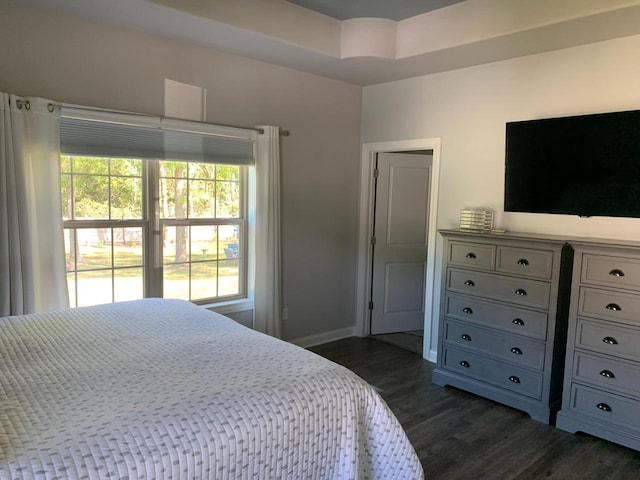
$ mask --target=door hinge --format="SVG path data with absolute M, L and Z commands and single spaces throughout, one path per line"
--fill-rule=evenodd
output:
M 373 310 L 374 309 L 374 305 L 373 301 L 370 301 L 368 305 L 369 310 Z
M 377 179 L 379 175 L 379 171 L 378 168 L 375 168 L 373 171 L 373 175 L 374 179 Z
M 371 245 L 375 245 L 376 243 L 376 238 L 377 237 L 373 236 L 371 238 Z

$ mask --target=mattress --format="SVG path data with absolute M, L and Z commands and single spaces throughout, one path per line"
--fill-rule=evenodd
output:
M 136 301 L 10 317 L 0 318 L 0 479 L 350 479 L 423 479 L 422 466 L 397 419 L 373 388 L 349 370 L 304 349 L 248 329 L 227 318 L 182 300 L 145 299 Z

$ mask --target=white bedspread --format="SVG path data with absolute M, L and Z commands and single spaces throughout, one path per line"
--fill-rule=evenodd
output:
M 421 464 L 395 416 L 367 383 L 346 369 L 303 349 L 248 329 L 229 319 L 180 300 L 145 300 L 0 319 L 0 479 L 297 479 L 419 479 L 423 477 Z

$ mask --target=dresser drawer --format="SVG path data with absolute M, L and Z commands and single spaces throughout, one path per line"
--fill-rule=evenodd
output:
M 578 317 L 575 343 L 577 347 L 615 356 L 631 358 L 640 360 L 640 329 L 618 325 L 613 325 L 607 322 L 601 322 L 579 318 Z
M 607 318 L 628 321 L 632 321 L 640 325 L 640 295 L 629 294 L 620 292 L 585 287 L 581 287 L 580 290 L 578 312 L 579 315 L 601 318 Z
M 448 270 L 447 290 L 498 300 L 516 303 L 522 305 L 548 309 L 550 296 L 550 284 L 542 281 L 510 277 L 487 273 L 452 269 Z
M 496 270 L 502 272 L 526 276 L 541 278 L 550 279 L 552 275 L 553 261 L 553 252 L 549 251 L 507 247 L 503 247 L 499 246 L 497 250 L 497 259 Z
M 614 389 L 621 390 L 635 394 L 640 393 L 640 364 L 616 359 L 609 357 L 595 355 L 576 351 L 574 356 L 573 373 L 574 379 L 583 382 L 592 384 L 609 389 Z
M 619 426 L 636 430 L 640 429 L 640 402 L 633 400 L 629 398 L 600 390 L 574 383 L 571 388 L 571 396 L 569 408 L 576 412 L 590 417 L 604 423 L 608 426 Z
M 542 312 L 501 305 L 474 298 L 448 294 L 445 298 L 445 315 L 463 320 L 497 328 L 501 330 L 542 340 L 546 339 L 547 334 L 548 314 Z
M 448 320 L 445 324 L 444 341 L 471 349 L 476 349 L 488 355 L 498 357 L 503 360 L 542 370 L 544 366 L 545 344 L 519 336 L 505 334 L 472 325 Z
M 584 254 L 583 259 L 581 275 L 581 282 L 626 288 L 640 288 L 640 259 Z
M 451 242 L 449 245 L 449 253 L 448 264 L 491 270 L 495 270 L 496 248 L 494 245 L 479 244 L 459 242 Z
M 534 372 L 518 366 L 512 365 L 484 357 L 465 350 L 445 346 L 443 354 L 443 368 L 468 376 L 529 397 L 540 399 L 542 394 L 543 374 Z

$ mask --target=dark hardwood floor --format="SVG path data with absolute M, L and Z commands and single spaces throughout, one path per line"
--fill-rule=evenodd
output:
M 309 349 L 349 368 L 371 384 L 381 388 L 383 397 L 404 427 L 423 465 L 426 479 L 468 479 L 525 480 L 538 479 L 623 480 L 640 479 L 640 453 L 600 439 L 580 434 L 574 435 L 532 420 L 527 414 L 451 387 L 439 387 L 431 383 L 431 373 L 434 365 L 422 359 L 419 355 L 371 338 L 350 338 L 314 347 Z

